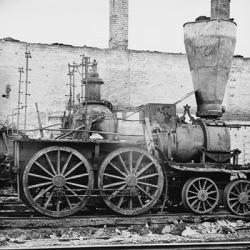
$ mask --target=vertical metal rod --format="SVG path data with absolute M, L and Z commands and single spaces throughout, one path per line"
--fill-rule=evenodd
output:
M 25 80 L 25 104 L 24 109 L 25 107 L 24 122 L 24 132 L 26 131 L 26 127 L 27 115 L 27 96 L 31 94 L 28 94 L 28 85 L 30 82 L 28 80 L 28 74 L 29 74 L 28 72 L 30 71 L 29 66 L 29 58 L 31 58 L 31 55 L 29 51 L 27 51 L 27 43 L 26 45 L 26 49 L 25 53 L 26 65 L 25 71 L 26 75 Z
M 82 69 L 81 74 L 81 106 L 83 103 L 83 88 L 84 82 L 83 84 L 84 72 L 84 54 L 81 55 L 82 59 L 81 64 Z
M 74 61 L 73 63 L 73 64 L 72 68 L 73 66 L 72 73 L 72 105 L 74 109 L 75 103 L 75 69 L 76 65 Z
M 41 137 L 42 139 L 44 136 L 42 127 L 41 118 L 40 120 L 40 115 L 37 102 L 35 103 L 36 109 L 38 120 L 39 129 Z
M 85 65 L 84 63 L 85 69 L 85 135 L 87 135 L 88 129 L 88 120 L 89 118 L 87 112 L 87 97 L 86 97 L 88 85 L 88 64 L 89 62 L 88 57 L 84 57 Z
M 69 74 L 68 72 L 69 78 L 69 98 L 68 109 L 69 115 L 71 115 L 72 103 L 72 75 L 71 70 L 71 66 L 68 62 L 68 66 Z
M 20 97 L 22 93 L 21 90 L 21 83 L 23 82 L 22 79 L 22 73 L 24 73 L 22 66 L 21 68 L 18 68 L 19 76 L 19 80 L 18 95 L 18 106 L 17 111 L 18 109 L 17 116 L 17 128 L 16 128 L 18 132 L 19 128 L 20 114 L 21 104 Z
M 86 91 L 88 87 L 88 70 L 89 58 L 87 57 L 83 58 L 85 59 L 85 65 L 84 63 L 85 69 L 85 100 L 87 100 L 86 93 L 88 91 Z

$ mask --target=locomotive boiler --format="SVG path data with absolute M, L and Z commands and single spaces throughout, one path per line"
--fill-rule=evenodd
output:
M 163 210 L 171 206 L 180 205 L 197 214 L 205 214 L 214 211 L 219 205 L 223 205 L 233 213 L 239 215 L 248 215 L 250 211 L 249 207 L 250 201 L 250 167 L 238 165 L 239 149 L 231 149 L 229 129 L 222 117 L 224 110 L 222 106 L 225 90 L 229 75 L 236 39 L 236 24 L 225 14 L 224 9 L 230 7 L 217 0 L 212 2 L 212 6 L 217 3 L 216 8 L 212 8 L 211 18 L 198 18 L 197 21 L 184 24 L 184 38 L 187 56 L 193 81 L 197 106 L 196 118 L 192 118 L 187 104 L 183 116 L 177 116 L 176 104 L 156 103 L 149 103 L 139 107 L 140 121 L 137 126 L 143 126 L 143 140 L 136 137 L 128 140 L 118 132 L 118 120 L 110 103 L 101 99 L 101 93 L 100 88 L 103 83 L 97 72 L 97 65 L 95 60 L 90 71 L 83 80 L 85 87 L 85 98 L 77 105 L 70 106 L 62 119 L 63 123 L 61 134 L 49 139 L 31 139 L 23 138 L 14 140 L 14 168 L 17 173 L 19 194 L 22 200 L 33 209 L 44 215 L 55 217 L 63 217 L 71 215 L 83 209 L 93 208 L 100 209 L 104 207 L 110 210 L 123 215 L 138 215 L 155 208 Z M 189 114 L 191 122 L 187 123 L 185 119 L 185 114 Z

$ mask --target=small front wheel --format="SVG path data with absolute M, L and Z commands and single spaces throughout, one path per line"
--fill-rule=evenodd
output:
M 228 184 L 224 190 L 223 197 L 224 203 L 227 208 L 234 214 L 242 216 L 250 214 L 250 181 L 242 179 L 238 179 L 233 181 L 229 183 Z
M 186 181 L 186 182 L 183 187 L 182 192 L 182 200 L 185 207 L 193 212 L 197 213 L 198 214 L 206 214 L 210 212 L 218 205 L 219 199 L 219 191 L 217 185 L 210 178 L 204 177 L 195 177 Z

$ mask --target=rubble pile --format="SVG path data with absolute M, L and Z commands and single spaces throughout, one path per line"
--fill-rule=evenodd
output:
M 89 227 L 62 228 L 52 229 L 45 228 L 43 229 L 16 229 L 0 231 L 0 247 L 5 246 L 13 247 L 21 244 L 29 246 L 38 244 L 47 245 L 56 245 L 67 244 L 71 245 L 92 244 L 115 244 L 138 243 L 160 243 L 183 242 L 197 242 L 227 240 L 246 240 L 250 239 L 250 222 L 246 222 L 242 220 L 232 221 L 227 220 L 207 221 L 200 223 L 187 223 L 181 220 L 174 220 L 173 222 L 165 225 L 150 225 L 146 224 L 143 226 L 135 225 L 127 227 L 109 227 L 105 226 L 101 228 Z

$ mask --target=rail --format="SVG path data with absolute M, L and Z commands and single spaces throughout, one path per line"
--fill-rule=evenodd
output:
M 171 243 L 149 244 L 116 244 L 110 245 L 112 244 L 92 245 L 77 245 L 79 246 L 71 245 L 48 246 L 40 247 L 42 246 L 36 247 L 32 246 L 26 247 L 19 247 L 16 249 L 23 250 L 29 250 L 44 249 L 57 250 L 55 249 L 67 250 L 71 249 L 78 250 L 102 250 L 107 249 L 111 250 L 112 249 L 117 250 L 115 249 L 124 250 L 142 250 L 146 249 L 150 250 L 163 249 L 168 249 L 197 250 L 221 249 L 225 250 L 226 249 L 230 250 L 235 249 L 250 249 L 250 241 L 231 241 L 233 242 L 227 241 L 229 242 L 200 242 L 178 243 Z M 12 247 L 10 248 L 1 248 L 1 250 L 9 250 L 14 248 Z

